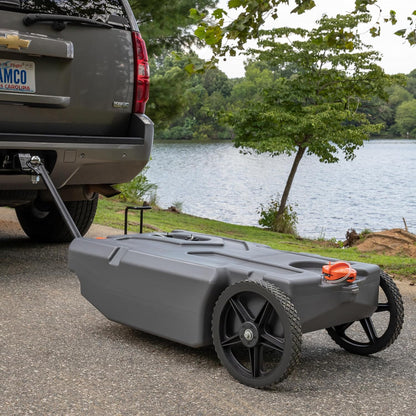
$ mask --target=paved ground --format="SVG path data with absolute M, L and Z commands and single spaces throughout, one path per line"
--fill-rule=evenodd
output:
M 98 312 L 80 295 L 78 279 L 66 267 L 67 245 L 42 245 L 32 243 L 23 235 L 9 210 L 0 209 L 0 415 L 12 416 L 17 415 L 153 415 L 242 415 L 414 415 L 416 406 L 416 361 L 415 357 L 416 335 L 416 290 L 407 283 L 399 283 L 405 302 L 406 321 L 401 335 L 395 344 L 387 350 L 370 357 L 355 356 L 345 352 L 333 343 L 323 330 L 304 336 L 301 363 L 289 378 L 272 391 L 255 390 L 242 385 L 232 379 L 220 364 L 212 348 L 194 350 L 109 321 Z M 92 231 L 106 234 L 108 230 L 96 228 Z

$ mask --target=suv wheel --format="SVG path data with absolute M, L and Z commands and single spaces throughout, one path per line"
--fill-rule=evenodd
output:
M 73 237 L 56 206 L 52 203 L 45 204 L 35 201 L 29 204 L 17 207 L 16 208 L 17 217 L 21 226 L 24 231 L 31 239 L 42 242 L 70 242 Z M 77 227 L 82 235 L 86 234 L 92 223 L 96 212 L 98 201 L 97 193 L 92 200 L 70 201 L 65 203 L 67 208 Z

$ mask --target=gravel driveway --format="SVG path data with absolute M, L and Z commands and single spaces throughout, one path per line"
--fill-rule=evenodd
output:
M 348 354 L 333 343 L 324 330 L 304 335 L 301 362 L 292 375 L 273 390 L 256 390 L 237 383 L 218 362 L 213 348 L 193 349 L 158 338 L 107 320 L 81 296 L 77 277 L 67 269 L 67 245 L 34 244 L 20 231 L 12 211 L 2 208 L 0 214 L 0 415 L 124 415 L 210 415 L 378 415 L 415 415 L 416 401 L 416 361 L 415 357 L 416 335 L 416 289 L 407 282 L 398 282 L 405 302 L 405 324 L 399 339 L 388 349 L 369 358 Z M 115 230 L 94 226 L 91 234 L 109 234 Z

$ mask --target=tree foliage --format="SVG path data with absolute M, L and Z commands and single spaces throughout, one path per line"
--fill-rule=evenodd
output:
M 191 76 L 187 75 L 183 69 L 191 59 L 200 59 L 193 55 L 187 55 L 179 58 L 167 53 L 159 58 L 151 60 L 152 92 L 147 108 L 147 113 L 157 125 L 156 138 L 175 139 L 229 139 L 235 135 L 230 119 L 226 115 L 240 110 L 250 105 L 254 107 L 263 105 L 263 96 L 273 90 L 275 81 L 278 77 L 291 79 L 296 70 L 288 65 L 283 69 L 273 68 L 271 61 L 251 60 L 246 66 L 245 77 L 238 79 L 228 79 L 224 73 L 212 68 L 203 73 L 196 73 Z M 398 126 L 397 109 L 405 102 L 416 99 L 415 80 L 416 69 L 406 76 L 395 76 L 397 83 L 386 88 L 387 101 L 375 95 L 360 101 L 358 112 L 363 113 L 371 124 L 378 124 L 383 126 L 380 132 L 374 134 L 389 137 L 416 137 L 415 130 L 404 130 Z M 416 122 L 416 112 L 407 115 Z
M 196 22 L 188 16 L 190 9 L 196 7 L 202 10 L 214 6 L 219 0 L 175 0 L 159 2 L 140 0 L 129 0 L 138 22 L 141 33 L 145 40 L 150 61 L 151 73 L 150 86 L 151 92 L 149 101 L 146 108 L 147 113 L 159 129 L 165 127 L 174 119 L 181 115 L 186 107 L 189 96 L 186 92 L 187 81 L 188 77 L 185 72 L 182 63 L 177 61 L 171 53 L 181 51 L 200 41 L 193 33 L 192 28 Z
M 164 53 L 158 58 L 154 57 L 150 59 L 150 70 L 152 75 L 150 81 L 151 95 L 146 107 L 146 113 L 153 121 L 158 128 L 164 128 L 174 119 L 181 116 L 188 103 L 189 96 L 188 89 L 188 79 L 189 77 L 183 69 L 183 63 L 170 53 Z
M 280 5 L 293 5 L 292 13 L 301 14 L 315 7 L 318 0 L 276 0 L 228 0 L 227 7 L 232 11 L 239 11 L 237 16 L 229 22 L 227 11 L 222 8 L 218 8 L 209 13 L 195 8 L 191 9 L 191 16 L 198 24 L 194 34 L 212 48 L 215 57 L 229 54 L 233 56 L 238 50 L 242 50 L 250 39 L 257 39 L 260 31 L 267 19 L 279 20 Z M 395 34 L 404 38 L 411 44 L 416 44 L 416 33 L 415 29 L 416 9 L 408 18 L 408 26 L 398 29 Z M 373 37 L 378 36 L 381 31 L 381 22 L 390 23 L 395 26 L 398 22 L 395 10 L 390 10 L 389 14 L 378 20 L 368 29 Z M 377 0 L 355 0 L 351 15 L 369 13 L 369 6 L 377 5 Z M 339 33 L 335 32 L 332 34 L 336 37 Z
M 397 128 L 400 134 L 404 136 L 411 136 L 416 137 L 416 99 L 411 99 L 413 100 L 406 101 L 399 105 L 397 109 L 397 113 L 396 118 Z
M 355 151 L 371 133 L 379 131 L 383 125 L 371 124 L 367 114 L 358 111 L 362 102 L 376 97 L 383 100 L 387 99 L 386 87 L 393 82 L 393 77 L 386 74 L 376 63 L 379 57 L 377 52 L 367 50 L 361 41 L 356 29 L 358 24 L 369 19 L 367 14 L 340 16 L 334 18 L 322 17 L 318 27 L 309 31 L 304 29 L 281 28 L 261 33 L 259 42 L 261 49 L 254 51 L 259 61 L 267 64 L 274 75 L 274 79 L 271 86 L 265 86 L 260 92 L 262 100 L 258 103 L 249 100 L 230 116 L 235 135 L 235 145 L 245 150 L 261 153 L 266 152 L 272 155 L 287 154 L 296 154 L 279 207 L 278 216 L 282 215 L 286 207 L 287 200 L 298 165 L 304 154 L 315 154 L 321 162 L 332 163 L 338 161 L 340 151 L 348 159 L 352 159 Z M 289 69 L 293 72 L 290 76 L 281 76 Z
M 221 124 L 222 113 L 224 113 L 229 103 L 233 82 L 221 71 L 216 68 L 208 69 L 202 73 L 187 74 L 184 69 L 191 58 L 195 61 L 201 60 L 194 54 L 175 57 L 169 54 L 162 59 L 152 60 L 151 70 L 156 83 L 155 88 L 156 92 L 155 97 L 150 99 L 147 108 L 147 113 L 155 122 L 158 128 L 155 133 L 156 138 L 171 139 L 221 139 L 232 137 L 230 128 Z
M 218 0 L 179 0 L 161 1 L 135 0 L 129 0 L 130 4 L 138 22 L 140 30 L 146 42 L 149 56 L 157 56 L 167 50 L 179 50 L 184 47 L 188 47 L 194 43 L 197 39 L 192 32 L 191 28 L 196 23 L 189 17 L 190 9 L 197 8 L 203 12 L 208 8 L 214 7 Z
M 413 98 L 416 98 L 416 69 L 415 69 L 408 74 L 405 87 L 407 91 L 411 94 Z
M 144 202 L 145 198 L 154 199 L 156 198 L 157 185 L 149 182 L 146 176 L 146 173 L 149 167 L 145 167 L 137 176 L 130 181 L 131 182 L 116 185 L 116 189 L 120 190 L 118 197 L 121 201 L 130 203 L 135 204 Z
M 189 138 L 224 138 L 233 136 L 232 127 L 223 125 L 222 109 L 237 108 L 247 100 L 261 101 L 260 93 L 272 82 L 277 73 L 270 63 L 258 61 L 247 66 L 245 78 L 238 80 L 230 80 L 220 71 L 208 69 L 198 77 L 188 77 L 182 69 L 187 69 L 191 74 L 207 67 L 202 60 L 195 55 L 189 54 L 179 59 L 171 54 L 172 50 L 180 51 L 197 39 L 191 32 L 195 21 L 189 17 L 189 7 L 202 11 L 201 13 L 194 11 L 197 15 L 211 16 L 204 10 L 216 4 L 218 0 L 174 0 L 169 3 L 151 3 L 140 0 L 130 0 L 135 12 L 151 58 L 151 93 L 147 108 L 147 112 L 157 126 L 156 132 L 159 137 Z M 232 33 L 237 43 L 241 41 L 240 46 L 251 37 L 259 35 L 259 28 L 268 15 L 277 13 L 279 4 L 294 4 L 293 13 L 300 13 L 315 6 L 313 1 L 298 1 L 282 0 L 264 1 L 259 5 L 257 1 L 231 0 L 229 6 L 233 8 L 240 7 L 241 13 L 231 26 L 226 23 L 226 16 L 219 11 L 213 15 L 217 16 L 210 24 L 215 25 L 222 18 L 224 27 L 221 31 L 221 38 L 225 46 L 232 47 L 227 42 L 227 36 Z M 407 85 L 391 87 L 387 92 L 390 96 L 389 104 L 375 96 L 367 100 L 361 100 L 359 112 L 367 114 L 371 123 L 384 123 L 386 134 L 401 134 L 395 119 L 397 109 L 403 102 L 416 98 L 416 69 L 407 76 Z M 350 44 L 353 32 L 346 34 L 333 27 L 333 32 L 328 35 L 328 43 L 334 42 Z M 289 62 L 285 67 L 279 69 L 281 77 L 289 78 L 296 68 L 291 68 Z M 363 10 L 375 1 L 356 1 L 356 11 Z M 395 14 L 390 14 L 389 19 L 395 24 Z M 257 10 L 257 15 L 248 16 L 253 10 Z

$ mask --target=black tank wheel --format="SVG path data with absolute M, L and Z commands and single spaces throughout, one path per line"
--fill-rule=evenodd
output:
M 56 206 L 53 202 L 47 203 L 41 203 L 38 200 L 26 205 L 16 207 L 16 215 L 23 230 L 31 239 L 42 242 L 52 242 L 59 243 L 72 241 L 73 237 Z M 92 223 L 96 212 L 98 201 L 98 195 L 96 194 L 93 199 L 89 200 L 74 201 L 64 202 L 77 227 L 82 235 L 86 234 Z
M 302 335 L 300 321 L 296 310 L 289 297 L 274 285 L 263 281 L 242 281 L 226 288 L 220 296 L 214 308 L 212 323 L 212 331 L 214 347 L 221 362 L 227 369 L 232 376 L 242 383 L 252 387 L 259 388 L 268 387 L 281 381 L 288 376 L 299 361 Z
M 380 351 L 390 346 L 397 338 L 401 330 L 404 318 L 404 313 L 403 302 L 399 290 L 391 277 L 386 273 L 382 271 L 380 277 L 380 284 L 378 304 L 376 311 L 371 317 L 329 328 L 327 330 L 332 339 L 345 350 L 355 354 L 364 355 L 372 354 Z

